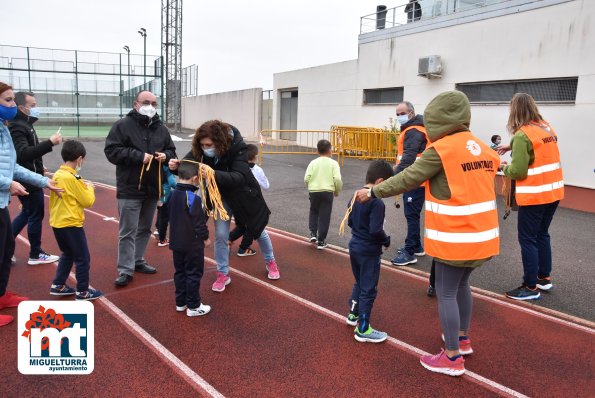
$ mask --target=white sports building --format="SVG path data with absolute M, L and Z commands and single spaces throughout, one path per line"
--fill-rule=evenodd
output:
M 505 128 L 508 116 L 508 103 L 514 92 L 528 92 L 536 98 L 542 114 L 558 133 L 566 188 L 565 206 L 595 213 L 595 0 L 418 0 L 422 16 L 405 13 L 405 6 L 370 11 L 370 15 L 362 17 L 357 59 L 275 74 L 272 100 L 271 129 L 326 130 L 333 124 L 383 127 L 394 114 L 395 104 L 406 99 L 414 104 L 417 113 L 421 113 L 432 98 L 443 91 L 457 89 L 466 93 L 472 104 L 472 132 L 489 143 L 492 134 L 500 134 L 505 142 L 509 138 Z M 257 121 L 249 131 L 267 127 Z

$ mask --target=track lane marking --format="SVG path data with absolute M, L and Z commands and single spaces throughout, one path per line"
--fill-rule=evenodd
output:
M 511 302 L 505 301 L 501 295 L 472 286 L 472 293 L 474 297 L 525 313 L 563 325 L 583 331 L 590 334 L 595 334 L 595 329 L 582 323 L 592 324 L 593 323 L 582 318 L 575 317 L 553 310 L 541 307 L 540 308 L 554 313 L 554 315 L 545 313 Z M 428 282 L 428 274 L 424 272 L 425 276 L 419 275 L 416 273 L 399 269 L 392 266 L 388 265 L 388 261 L 383 259 L 381 267 L 388 271 L 413 278 L 419 280 Z M 309 247 L 313 244 L 306 240 L 306 238 L 283 231 L 267 227 L 267 231 L 271 234 L 279 237 L 283 237 Z M 347 249 L 332 245 L 327 246 L 335 253 L 348 258 L 349 256 Z M 572 321 L 573 318 L 580 322 Z M 563 318 L 572 318 L 570 320 Z

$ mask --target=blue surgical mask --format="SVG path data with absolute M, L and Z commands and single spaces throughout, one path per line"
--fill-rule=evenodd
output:
M 17 108 L 16 106 L 12 107 L 7 107 L 3 105 L 0 105 L 0 120 L 5 120 L 5 121 L 14 119 L 17 113 Z
M 215 148 L 203 148 L 203 151 L 204 155 L 210 158 L 212 158 L 216 156 L 216 153 Z
M 41 112 L 38 107 L 32 107 L 34 108 L 30 108 L 29 112 L 29 116 L 37 118 L 39 117 Z
M 402 125 L 408 122 L 409 120 L 408 115 L 398 115 L 397 118 L 398 123 L 401 125 Z

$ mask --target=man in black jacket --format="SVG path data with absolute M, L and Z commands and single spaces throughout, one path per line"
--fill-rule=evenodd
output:
M 14 97 L 18 108 L 16 117 L 10 122 L 9 126 L 17 157 L 17 162 L 20 166 L 44 176 L 45 168 L 43 164 L 42 156 L 52 151 L 53 146 L 58 145 L 62 142 L 62 137 L 59 132 L 52 135 L 49 140 L 40 142 L 33 125 L 38 120 L 39 112 L 33 92 L 17 92 Z M 29 195 L 18 197 L 22 205 L 22 210 L 15 218 L 12 223 L 13 234 L 15 238 L 27 224 L 27 233 L 30 244 L 29 265 L 52 263 L 59 260 L 58 256 L 45 253 L 41 247 L 42 229 L 42 224 L 44 216 L 44 194 L 42 189 L 22 182 Z
M 395 172 L 396 175 L 413 164 L 425 149 L 428 142 L 422 115 L 416 115 L 413 104 L 407 101 L 405 101 L 397 105 L 396 111 L 397 119 L 400 125 L 401 137 L 400 135 L 397 150 L 397 159 L 398 163 Z M 407 236 L 405 242 L 405 246 L 398 249 L 395 258 L 391 259 L 392 264 L 399 266 L 416 263 L 418 259 L 415 257 L 425 255 L 420 235 L 420 216 L 425 200 L 425 191 L 424 187 L 419 187 L 403 194 L 404 214 L 407 221 Z
M 116 166 L 117 197 L 119 216 L 118 277 L 115 281 L 116 286 L 126 286 L 131 281 L 135 271 L 143 273 L 152 274 L 156 272 L 156 268 L 149 266 L 143 257 L 151 232 L 151 227 L 160 193 L 159 176 L 162 171 L 161 166 L 167 163 L 169 159 L 176 157 L 175 148 L 168 129 L 162 122 L 156 112 L 158 105 L 156 96 L 151 91 L 141 91 L 137 95 L 133 104 L 133 109 L 123 118 L 114 123 L 106 139 L 104 151 L 108 160 Z

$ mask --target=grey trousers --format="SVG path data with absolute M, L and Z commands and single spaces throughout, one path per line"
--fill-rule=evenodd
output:
M 118 262 L 117 268 L 119 275 L 123 273 L 132 276 L 136 266 L 146 263 L 144 259 L 144 255 L 149 238 L 150 240 L 152 222 L 155 214 L 157 202 L 157 198 L 148 198 L 144 199 L 118 199 L 119 225 Z
M 469 282 L 469 277 L 474 268 L 468 267 L 457 267 L 444 264 L 436 260 L 435 272 L 436 271 L 435 281 L 438 301 L 439 316 L 442 330 L 444 334 L 445 345 L 447 350 L 459 350 L 459 331 L 469 329 L 471 319 L 473 302 Z

